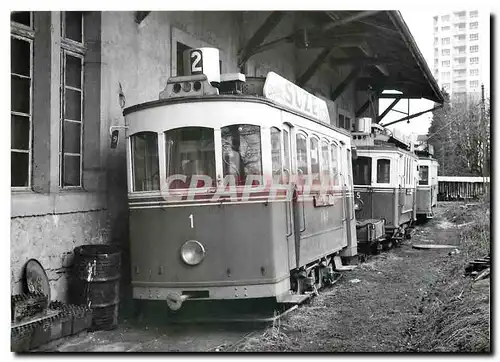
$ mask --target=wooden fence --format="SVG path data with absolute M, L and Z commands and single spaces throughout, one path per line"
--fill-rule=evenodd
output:
M 472 177 L 438 176 L 438 201 L 447 201 L 470 200 L 479 198 L 489 192 L 490 184 L 490 177 Z

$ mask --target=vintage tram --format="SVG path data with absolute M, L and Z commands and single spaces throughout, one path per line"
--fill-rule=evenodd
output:
M 433 145 L 423 145 L 423 147 L 416 148 L 415 152 L 418 157 L 418 166 L 419 176 L 417 188 L 416 209 L 417 218 L 424 220 L 433 218 L 434 214 L 434 209 L 437 205 L 438 187 L 438 169 L 439 165 L 437 160 L 433 156 Z
M 386 129 L 378 124 L 372 124 L 369 118 L 356 120 L 361 124 L 352 134 L 354 144 L 357 150 L 357 158 L 353 160 L 353 173 L 356 209 L 356 218 L 359 223 L 367 222 L 369 227 L 372 231 L 372 236 L 362 228 L 358 228 L 358 243 L 369 243 L 371 247 L 377 248 L 390 247 L 394 242 L 398 243 L 401 239 L 411 237 L 411 230 L 416 217 L 416 202 L 417 158 L 413 150 L 411 141 Z M 385 221 L 381 226 L 379 220 Z M 382 227 L 384 234 L 381 238 Z
M 202 70 L 198 75 L 192 62 L 192 76 L 171 77 L 159 100 L 136 105 L 125 109 L 132 285 L 134 299 L 165 300 L 172 310 L 178 310 L 184 301 L 199 300 L 235 300 L 270 297 L 278 302 L 294 302 L 300 300 L 311 290 L 331 281 L 334 258 L 355 256 L 357 252 L 351 160 L 351 137 L 347 131 L 331 126 L 325 102 L 272 72 L 267 75 L 264 85 L 245 86 L 244 75 L 216 75 L 212 78 Z M 187 60 L 203 57 L 204 68 L 212 61 L 203 49 L 188 50 Z

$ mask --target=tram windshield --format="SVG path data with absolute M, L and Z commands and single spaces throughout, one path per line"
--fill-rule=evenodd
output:
M 390 183 L 390 160 L 386 159 L 381 159 L 377 160 L 377 183 Z
M 352 161 L 353 175 L 353 181 L 355 185 L 371 185 L 371 165 L 372 161 L 371 157 L 358 156 L 358 158 Z
M 261 140 L 260 127 L 254 125 L 239 124 L 223 127 L 221 129 L 222 153 L 223 169 L 224 177 L 230 175 L 234 176 L 236 185 L 245 185 L 249 175 L 254 175 L 259 177 L 252 177 L 250 184 L 254 184 L 258 183 L 258 179 L 262 175 L 262 163 Z
M 149 132 L 140 132 L 142 133 L 135 134 L 131 137 L 132 147 L 133 190 L 135 191 L 150 191 L 159 190 L 159 167 L 157 133 Z
M 215 164 L 214 130 L 210 128 L 200 127 L 183 127 L 165 132 L 166 147 L 166 173 L 167 177 L 174 175 L 186 175 L 185 181 L 178 179 L 174 180 L 170 185 L 171 188 L 206 187 L 211 186 L 214 184 L 206 185 L 202 176 L 208 176 L 214 183 L 216 173 Z M 197 176 L 196 181 L 191 186 L 191 181 L 193 181 L 193 176 Z
M 428 185 L 429 171 L 429 167 L 427 166 L 420 166 L 419 169 L 419 185 Z

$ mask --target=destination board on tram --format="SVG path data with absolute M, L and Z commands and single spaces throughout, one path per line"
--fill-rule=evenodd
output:
M 330 124 L 328 109 L 325 101 L 309 93 L 288 80 L 273 72 L 269 72 L 266 78 L 263 91 L 265 97 L 281 105 L 286 106 L 308 116 L 312 117 L 326 123 Z

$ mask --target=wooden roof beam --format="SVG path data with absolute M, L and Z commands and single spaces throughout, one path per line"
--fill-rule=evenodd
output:
M 352 15 L 339 20 L 333 19 L 334 21 L 332 23 L 328 24 L 322 28 L 322 31 L 325 32 L 330 30 L 336 27 L 351 23 L 374 15 L 380 12 L 381 11 L 362 11 L 356 13 Z M 327 12 L 325 12 L 328 17 L 332 18 L 330 14 Z
M 296 83 L 298 86 L 302 87 L 314 74 L 317 70 L 324 62 L 330 53 L 332 49 L 333 48 L 325 48 L 318 56 L 316 59 L 309 67 L 299 78 Z
M 150 11 L 136 11 L 135 14 L 135 21 L 139 26 L 143 20 L 150 14 Z
M 331 94 L 331 100 L 334 101 L 342 94 L 345 90 L 356 78 L 361 72 L 363 68 L 359 66 L 355 66 L 348 75 L 335 89 Z
M 376 122 L 377 123 L 379 123 L 394 107 L 402 98 L 402 95 L 400 95 L 395 98 L 395 99 L 384 111 L 382 114 L 377 117 Z
M 254 49 L 258 47 L 262 42 L 269 34 L 279 23 L 286 13 L 282 11 L 273 11 L 264 22 L 257 30 L 240 52 L 239 57 L 238 68 L 241 68 L 251 56 Z

